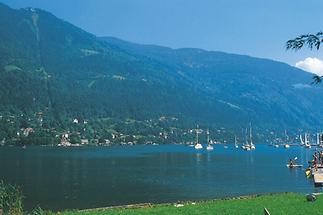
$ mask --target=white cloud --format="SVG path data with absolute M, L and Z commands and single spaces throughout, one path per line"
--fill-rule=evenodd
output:
M 319 75 L 323 76 L 323 61 L 317 58 L 313 58 L 309 57 L 304 60 L 298 62 L 294 65 L 298 68 L 305 70 L 305 71 Z
M 292 86 L 296 89 L 302 89 L 306 88 L 310 88 L 312 87 L 308 84 L 307 84 L 297 83 L 299 84 L 295 84 Z

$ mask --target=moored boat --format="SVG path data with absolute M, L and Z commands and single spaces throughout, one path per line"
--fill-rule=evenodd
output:
M 293 158 L 295 159 L 290 159 L 288 163 L 285 165 L 289 168 L 299 168 L 304 166 L 302 164 L 298 164 L 296 163 L 297 157 Z
M 207 142 L 208 144 L 206 148 L 208 151 L 212 151 L 214 148 L 211 144 L 209 136 L 209 128 L 207 131 Z
M 252 136 L 252 128 L 250 123 L 250 149 L 254 150 L 256 148 L 254 144 L 253 145 Z
M 201 143 L 199 143 L 199 136 L 200 130 L 198 125 L 197 124 L 196 135 L 196 143 L 194 147 L 194 148 L 198 150 L 203 149 L 203 147 Z
M 289 168 L 298 168 L 303 167 L 303 165 L 293 164 L 287 164 L 285 165 Z
M 235 135 L 234 143 L 235 141 L 234 146 L 235 148 L 239 148 L 238 144 L 237 143 L 237 139 Z
M 287 148 L 285 149 L 290 148 L 289 142 L 289 138 L 287 134 L 287 132 L 285 129 L 285 135 L 286 141 L 285 139 L 286 143 L 284 144 L 284 148 Z
M 306 132 L 305 135 L 305 143 L 304 143 L 306 148 L 311 148 L 311 145 L 308 139 L 308 136 Z

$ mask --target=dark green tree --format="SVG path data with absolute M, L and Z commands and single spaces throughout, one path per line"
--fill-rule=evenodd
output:
M 70 135 L 70 143 L 73 144 L 80 144 L 81 142 L 80 136 L 77 134 L 74 133 Z

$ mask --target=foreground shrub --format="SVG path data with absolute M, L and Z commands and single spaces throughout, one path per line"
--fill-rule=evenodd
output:
M 30 214 L 31 215 L 46 215 L 50 213 L 45 211 L 40 207 L 39 206 L 35 208 Z
M 3 214 L 10 215 L 22 215 L 23 213 L 22 199 L 23 199 L 22 193 L 19 187 L 12 185 L 5 184 L 3 181 L 0 181 L 0 210 Z

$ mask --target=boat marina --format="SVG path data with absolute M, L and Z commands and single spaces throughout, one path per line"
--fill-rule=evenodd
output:
M 311 144 L 310 139 L 310 135 L 307 133 L 304 134 L 304 138 L 300 133 L 299 138 L 299 143 L 293 143 L 288 135 L 286 129 L 284 133 L 285 138 L 284 140 L 280 139 L 275 143 L 268 144 L 273 147 L 278 149 L 281 145 L 285 150 L 296 147 L 303 148 L 309 150 L 315 150 L 313 155 L 313 159 L 308 161 L 309 165 L 308 168 L 304 169 L 305 165 L 297 163 L 298 157 L 289 160 L 289 162 L 285 165 L 290 169 L 299 169 L 304 171 L 304 175 L 308 177 L 313 179 L 313 182 L 316 187 L 320 187 L 323 186 L 323 151 L 318 151 L 323 145 L 323 133 L 316 133 L 316 144 Z M 206 143 L 205 149 L 209 152 L 214 150 L 214 146 L 223 145 L 223 149 L 228 149 L 230 145 L 234 149 L 239 149 L 237 137 L 238 136 L 234 135 L 234 143 L 230 144 L 226 144 L 224 140 L 223 143 L 219 143 L 210 139 L 210 132 L 208 128 L 205 132 L 197 125 L 196 132 L 196 138 L 195 145 L 188 145 L 194 147 L 197 151 L 201 151 L 204 148 L 199 138 L 201 134 L 205 133 L 206 137 Z M 241 149 L 245 151 L 249 151 L 256 150 L 256 146 L 253 142 L 252 129 L 251 124 L 249 129 L 245 129 L 244 136 L 245 134 L 245 142 L 241 145 Z

